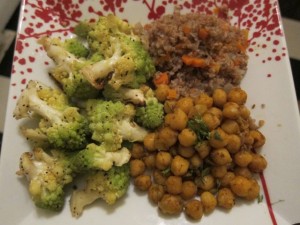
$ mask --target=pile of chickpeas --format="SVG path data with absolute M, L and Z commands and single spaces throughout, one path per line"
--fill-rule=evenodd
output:
M 131 151 L 130 171 L 136 189 L 147 192 L 150 201 L 156 204 L 162 213 L 172 215 L 177 215 L 183 212 L 191 219 L 200 220 L 204 214 L 210 214 L 217 206 L 229 210 L 234 206 L 236 197 L 248 200 L 255 200 L 260 195 L 260 188 L 255 178 L 255 174 L 263 171 L 267 165 L 267 161 L 260 153 L 260 147 L 264 145 L 266 139 L 250 116 L 250 111 L 245 105 L 247 98 L 247 93 L 237 86 L 228 91 L 217 89 L 210 95 L 203 93 L 196 97 L 184 97 L 174 100 L 168 100 L 166 93 L 167 85 L 159 85 L 155 92 L 160 102 L 164 103 L 165 116 L 163 125 L 158 129 L 148 134 L 144 140 L 143 144 L 135 143 Z M 201 119 L 208 129 L 208 134 L 206 140 L 199 140 L 197 133 L 188 126 L 189 120 Z

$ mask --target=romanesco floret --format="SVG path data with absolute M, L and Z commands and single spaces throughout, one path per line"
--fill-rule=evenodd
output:
M 105 85 L 104 89 L 103 89 L 102 93 L 105 99 L 115 101 L 119 101 L 127 103 L 129 102 L 138 105 L 143 105 L 145 102 L 145 97 L 143 91 L 140 89 L 134 89 L 130 88 L 122 87 L 117 90 L 116 90 L 109 85 Z
M 114 165 L 110 170 L 106 171 L 100 170 L 93 173 L 89 175 L 87 179 L 85 188 L 82 190 L 75 190 L 72 194 L 70 202 L 70 206 L 73 217 L 78 217 L 82 214 L 83 208 L 92 203 L 99 198 L 104 200 L 108 204 L 113 204 L 120 198 L 125 195 L 129 185 L 130 181 L 129 166 L 126 164 L 120 167 Z
M 133 120 L 135 114 L 135 110 L 133 105 L 121 103 L 120 101 L 115 102 L 102 100 L 98 99 L 89 99 L 86 103 L 87 116 L 90 123 L 90 128 L 92 132 L 92 139 L 101 143 L 105 143 L 111 151 L 116 151 L 121 148 L 122 140 L 127 140 L 132 142 L 137 141 L 142 141 L 148 132 L 148 131 L 141 127 L 136 124 Z
M 83 57 L 89 54 L 89 50 L 82 45 L 80 45 L 79 41 L 75 39 L 68 39 L 64 42 L 57 38 L 43 37 L 39 41 L 43 46 L 46 51 L 48 56 L 55 62 L 56 66 L 50 70 L 50 74 L 59 84 L 68 97 L 80 98 L 81 99 L 93 98 L 98 97 L 99 91 L 92 86 L 85 77 L 81 74 L 80 70 L 85 66 L 92 63 L 96 60 L 102 59 L 99 54 L 95 54 L 91 55 L 91 60 L 86 60 Z M 77 58 L 80 56 L 82 58 Z
M 39 148 L 35 148 L 32 152 L 27 152 L 23 153 L 20 159 L 20 168 L 17 174 L 21 176 L 26 176 L 29 182 L 29 192 L 32 199 L 36 206 L 43 208 L 52 210 L 57 211 L 61 210 L 64 204 L 64 196 L 65 198 L 64 190 L 64 186 L 72 181 L 74 176 L 70 162 L 61 152 L 53 150 L 50 154 L 46 153 L 43 149 Z
M 140 107 L 137 108 L 136 113 L 136 117 L 135 115 L 136 122 L 146 128 L 150 129 L 154 129 L 158 127 L 163 123 L 164 119 L 164 106 L 155 98 L 153 98 L 146 101 L 146 106 Z
M 101 52 L 105 59 L 92 65 L 89 65 L 80 72 L 88 79 L 93 86 L 102 90 L 104 82 L 108 82 L 115 90 L 123 86 L 127 86 L 133 88 L 137 88 L 141 84 L 145 83 L 154 74 L 155 70 L 154 64 L 149 54 L 138 36 L 134 34 L 131 26 L 114 15 L 109 15 L 105 17 L 102 15 L 96 23 L 81 23 L 77 29 L 82 35 L 82 30 L 86 31 L 83 36 L 85 35 L 91 52 Z
M 89 53 L 89 52 L 88 48 L 83 45 L 83 44 L 79 39 L 75 38 L 65 39 L 63 47 L 65 47 L 67 51 L 79 58 L 84 57 L 88 57 Z
M 37 128 L 22 128 L 22 134 L 36 145 L 39 145 L 42 141 L 47 142 L 53 147 L 58 148 L 73 150 L 84 148 L 87 143 L 87 138 L 90 132 L 88 126 L 88 120 L 78 112 L 79 109 L 70 105 L 66 95 L 58 89 L 51 88 L 39 82 L 30 80 L 27 86 L 18 100 L 14 112 L 14 116 L 16 119 L 27 118 L 31 118 L 35 115 L 39 116 L 38 119 L 39 123 Z
M 87 39 L 87 37 L 91 29 L 90 22 L 86 21 L 80 21 L 74 28 L 74 32 L 78 37 L 82 38 Z
M 109 170 L 113 165 L 121 166 L 129 161 L 131 155 L 129 150 L 125 146 L 117 150 L 112 152 L 109 146 L 105 142 L 99 145 L 92 143 L 86 146 L 86 148 L 74 154 L 71 159 L 74 172 L 81 173 L 93 170 L 101 169 L 105 171 Z
M 154 91 L 148 87 L 148 90 L 144 90 L 145 94 L 145 106 L 137 107 L 136 111 L 135 120 L 137 123 L 144 127 L 149 129 L 153 129 L 157 128 L 163 123 L 164 119 L 164 105 L 158 101 L 154 94 Z

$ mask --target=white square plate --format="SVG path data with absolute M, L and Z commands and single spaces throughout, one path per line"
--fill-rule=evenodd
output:
M 183 12 L 197 11 L 208 13 L 219 13 L 215 9 L 228 2 L 230 21 L 237 26 L 249 29 L 250 46 L 248 50 L 250 58 L 247 74 L 242 82 L 242 86 L 248 93 L 248 105 L 254 118 L 265 120 L 266 124 L 261 129 L 268 141 L 262 150 L 268 161 L 268 167 L 260 177 L 261 191 L 264 196 L 262 203 L 255 201 L 247 204 L 239 202 L 229 213 L 218 209 L 209 216 L 203 216 L 201 224 L 221 224 L 225 225 L 240 224 L 246 225 L 261 224 L 293 224 L 300 221 L 300 201 L 299 194 L 300 180 L 299 176 L 300 168 L 300 130 L 299 115 L 286 44 L 282 29 L 277 0 L 271 0 L 196 0 L 192 1 L 172 0 L 159 1 L 155 0 L 137 0 L 133 1 L 119 0 L 72 0 L 67 1 L 51 0 L 24 0 L 22 5 L 12 73 L 1 157 L 0 184 L 0 223 L 4 225 L 22 225 L 41 224 L 46 225 L 75 224 L 129 224 L 133 225 L 142 224 L 186 224 L 193 223 L 183 216 L 170 218 L 160 215 L 155 207 L 149 203 L 146 195 L 137 194 L 131 186 L 128 193 L 117 205 L 109 207 L 100 201 L 87 208 L 79 219 L 72 218 L 68 205 L 59 213 L 50 213 L 35 207 L 29 197 L 26 182 L 15 175 L 18 168 L 19 158 L 22 152 L 30 151 L 29 146 L 24 138 L 19 134 L 18 129 L 20 122 L 13 119 L 12 114 L 16 101 L 22 90 L 30 79 L 39 80 L 50 85 L 55 85 L 46 74 L 52 63 L 43 50 L 37 43 L 37 38 L 47 34 L 56 36 L 67 37 L 71 36 L 70 28 L 80 20 L 95 18 L 109 13 L 113 13 L 133 23 L 140 22 L 144 23 L 159 17 L 165 13 L 172 13 L 175 4 L 181 5 Z

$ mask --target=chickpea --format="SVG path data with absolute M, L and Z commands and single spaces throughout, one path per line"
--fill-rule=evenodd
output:
M 194 101 L 195 105 L 202 104 L 207 106 L 207 108 L 211 108 L 213 104 L 213 98 L 208 95 L 209 94 L 204 93 L 200 93 L 199 96 L 198 95 Z
M 202 192 L 200 196 L 203 208 L 204 213 L 206 214 L 210 213 L 216 208 L 217 202 L 216 198 L 212 193 L 208 191 L 203 191 L 205 192 Z
M 226 120 L 222 122 L 221 128 L 228 134 L 238 134 L 240 131 L 239 125 L 235 120 L 227 119 Z
M 197 191 L 197 187 L 195 183 L 192 181 L 184 181 L 182 184 L 182 186 L 181 197 L 185 200 L 191 199 L 192 198 L 196 195 Z
M 208 191 L 214 188 L 215 186 L 215 180 L 213 176 L 211 175 L 207 175 L 202 177 L 197 177 L 195 181 L 198 187 L 205 191 Z
M 245 134 L 244 140 L 244 144 L 249 145 L 251 145 L 252 146 L 254 142 L 254 138 L 248 133 L 249 134 Z
M 203 210 L 202 203 L 198 200 L 194 199 L 189 201 L 185 204 L 185 214 L 192 219 L 196 220 L 200 220 L 202 218 L 203 214 Z
M 142 145 L 138 143 L 134 143 L 132 148 L 131 151 L 131 157 L 135 159 L 140 159 L 144 156 L 145 152 L 143 147 Z
M 263 171 L 267 166 L 267 162 L 265 158 L 262 155 L 258 154 L 253 154 L 253 158 L 251 162 L 248 166 L 248 167 L 252 172 L 259 173 Z
M 169 176 L 166 180 L 165 186 L 166 184 L 166 190 L 169 194 L 173 194 L 176 195 L 181 193 L 182 189 L 182 177 L 176 176 Z
M 229 188 L 222 188 L 218 191 L 217 198 L 218 206 L 219 206 L 226 209 L 230 209 L 234 206 L 235 202 L 235 198 L 233 193 L 232 192 Z
M 179 108 L 176 108 L 174 111 L 174 113 L 170 113 L 165 116 L 165 123 L 166 125 L 171 127 L 173 130 L 177 130 L 179 131 L 183 130 L 186 126 L 188 121 L 188 117 L 187 117 L 186 113 Z
M 240 197 L 245 197 L 247 196 L 250 189 L 252 185 L 252 184 L 249 179 L 246 178 L 242 176 L 236 176 L 232 181 L 231 180 L 230 187 L 234 194 L 235 194 Z
M 171 127 L 163 127 L 157 132 L 157 136 L 155 141 L 155 145 L 158 150 L 167 150 L 177 142 L 177 139 L 178 133 L 170 128 Z
M 220 178 L 224 177 L 227 172 L 227 166 L 212 166 L 211 168 L 211 172 L 212 176 L 214 176 L 216 178 Z
M 157 169 L 156 168 L 153 172 L 153 179 L 156 184 L 165 185 L 165 184 L 167 177 L 167 176 L 163 174 L 163 172 Z
M 220 124 L 220 122 L 219 118 L 215 115 L 211 113 L 207 112 L 203 114 L 202 119 L 210 131 L 216 129 Z
M 146 168 L 152 169 L 155 168 L 155 162 L 156 154 L 150 154 L 146 156 L 143 158 L 143 160 L 146 166 Z
M 174 110 L 176 105 L 176 101 L 172 100 L 166 100 L 164 103 L 164 109 L 165 113 L 172 113 Z
M 158 202 L 158 206 L 162 213 L 172 215 L 177 215 L 181 213 L 183 209 L 183 202 L 180 197 L 174 195 L 168 194 L 164 194 L 166 195 L 163 195 L 162 199 Z
M 236 103 L 232 102 L 228 102 L 224 105 L 223 110 L 223 116 L 229 119 L 233 119 L 233 120 L 237 119 L 240 115 L 239 105 Z
M 156 133 L 152 132 L 153 133 L 148 133 L 145 137 L 143 143 L 145 148 L 150 152 L 154 151 L 156 150 L 155 143 L 155 142 L 157 135 Z
M 198 154 L 194 154 L 190 159 L 190 168 L 194 168 L 196 169 L 198 168 L 202 165 L 203 161 Z
M 215 105 L 220 108 L 224 107 L 223 106 L 227 101 L 227 94 L 223 89 L 219 88 L 218 88 L 213 91 L 213 95 L 212 96 L 214 105 Z
M 190 158 L 194 155 L 195 151 L 195 149 L 194 148 L 190 146 L 191 147 L 186 147 L 182 145 L 179 145 L 177 150 L 178 154 L 185 158 Z
M 246 167 L 237 167 L 235 168 L 234 169 L 234 174 L 237 176 L 241 176 L 249 179 L 252 178 L 253 175 L 252 174 L 250 170 Z
M 217 118 L 221 121 L 223 117 L 223 113 L 222 110 L 216 107 L 212 107 L 210 108 L 205 112 L 210 113 L 214 115 L 218 117 Z
M 170 166 L 172 159 L 172 157 L 170 153 L 169 152 L 165 152 L 161 151 L 156 154 L 155 163 L 156 168 L 158 168 L 160 170 L 164 170 Z
M 215 164 L 220 166 L 225 165 L 226 165 L 232 162 L 232 159 L 230 154 L 226 148 L 221 148 L 217 149 L 214 149 L 210 154 L 212 160 Z
M 135 159 L 130 161 L 130 174 L 133 178 L 134 177 L 138 176 L 144 173 L 145 169 L 145 165 L 143 161 L 139 159 Z
M 180 98 L 177 102 L 175 107 L 178 108 L 179 108 L 186 113 L 187 116 L 193 107 L 194 105 L 193 99 L 190 97 L 184 97 Z
M 252 179 L 251 180 L 250 178 L 251 186 L 246 197 L 244 197 L 248 200 L 253 200 L 257 198 L 260 192 L 260 187 L 257 182 L 256 180 Z
M 152 184 L 148 191 L 148 196 L 151 201 L 156 204 L 160 201 L 165 193 L 164 187 L 162 185 L 156 184 Z
M 162 84 L 160 85 L 158 85 L 155 91 L 155 95 L 157 99 L 161 102 L 163 102 L 167 99 L 169 92 L 170 89 L 168 85 Z
M 251 130 L 249 134 L 250 134 L 251 138 L 252 136 L 254 140 L 253 146 L 254 148 L 258 148 L 264 145 L 265 143 L 265 137 L 260 131 L 256 130 Z
M 150 187 L 152 183 L 151 181 L 151 177 L 148 175 L 141 175 L 137 176 L 134 180 L 134 184 L 136 188 L 142 191 L 147 191 Z
M 209 144 L 214 148 L 222 148 L 226 146 L 228 142 L 228 140 L 227 136 L 228 136 L 221 128 L 217 128 L 217 129 L 210 132 L 209 140 Z
M 221 178 L 220 183 L 222 187 L 229 187 L 229 185 L 232 180 L 235 176 L 236 175 L 232 172 L 228 172 L 224 175 L 225 176 Z
M 241 151 L 237 152 L 234 156 L 234 161 L 238 166 L 243 167 L 247 167 L 251 162 L 253 158 L 252 153 L 251 153 L 248 151 Z
M 201 117 L 207 110 L 208 109 L 206 105 L 202 104 L 196 104 L 198 105 L 194 105 L 189 112 L 188 117 L 188 118 L 192 118 Z
M 228 101 L 238 103 L 236 104 L 242 105 L 246 103 L 247 99 L 247 93 L 245 91 L 238 87 L 234 88 L 229 91 L 227 96 L 228 100 Z
M 243 119 L 248 119 L 250 116 L 250 111 L 245 105 L 241 105 L 240 108 L 240 114 Z
M 199 155 L 201 159 L 203 159 L 207 157 L 209 155 L 211 148 L 208 141 L 202 141 L 202 142 L 197 144 L 195 147 L 195 148 Z
M 233 154 L 234 153 L 238 152 L 240 150 L 241 146 L 242 145 L 240 136 L 239 136 L 235 134 L 231 134 L 227 136 L 228 138 L 227 137 L 228 142 L 226 146 L 227 150 L 231 153 Z
M 189 166 L 189 161 L 178 155 L 177 156 L 176 155 L 172 161 L 171 166 L 171 170 L 174 175 L 178 176 L 182 176 L 186 174 L 188 170 Z
M 197 141 L 197 137 L 196 133 L 192 130 L 188 128 L 183 129 L 179 134 L 178 137 L 179 142 L 182 146 L 189 147 L 195 145 L 196 141 Z

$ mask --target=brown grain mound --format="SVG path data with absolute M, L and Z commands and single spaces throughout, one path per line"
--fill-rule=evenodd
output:
M 196 13 L 182 14 L 177 10 L 173 14 L 166 15 L 155 21 L 145 25 L 143 29 L 141 29 L 139 33 L 145 40 L 148 46 L 150 53 L 154 60 L 157 70 L 161 72 L 168 72 L 171 82 L 170 86 L 175 89 L 182 95 L 197 95 L 199 91 L 203 91 L 211 93 L 216 87 L 226 87 L 226 85 L 235 86 L 239 85 L 247 70 L 248 57 L 246 51 L 248 44 L 248 31 L 242 30 L 230 25 L 228 21 L 218 18 L 214 15 L 207 15 Z

